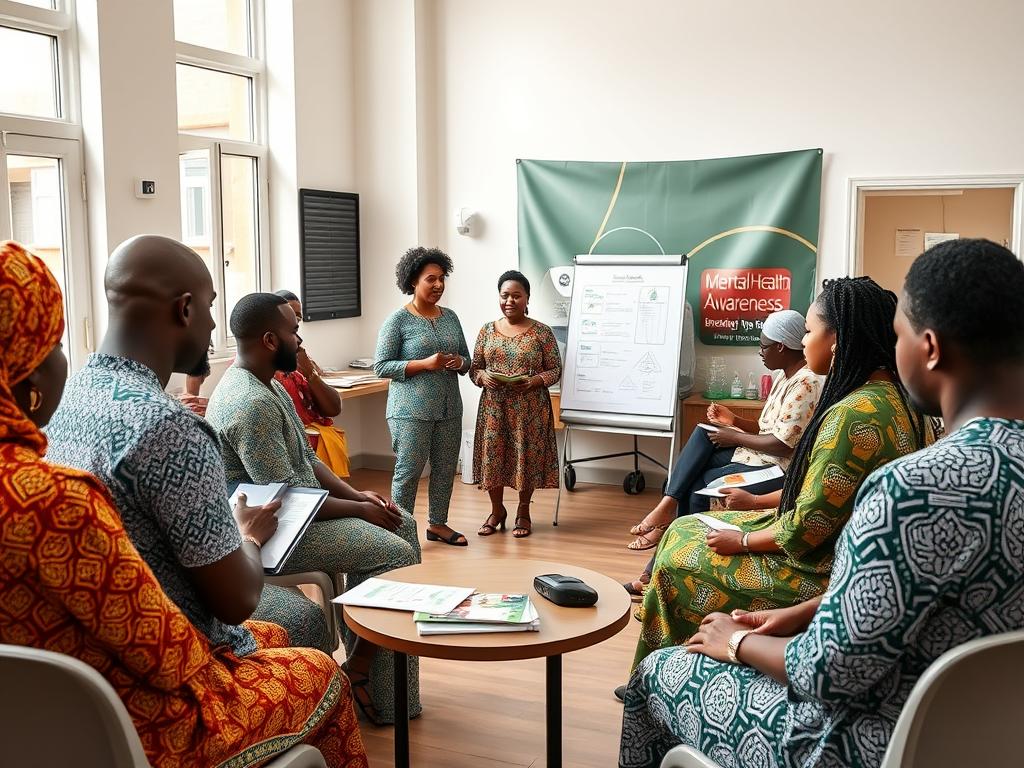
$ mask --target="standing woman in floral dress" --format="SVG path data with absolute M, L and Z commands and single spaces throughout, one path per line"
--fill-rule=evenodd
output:
M 518 490 L 519 497 L 513 532 L 514 537 L 523 538 L 531 534 L 530 502 L 535 488 L 558 488 L 558 459 L 553 413 L 547 389 L 560 380 L 562 367 L 556 340 L 549 326 L 527 317 L 530 283 L 519 271 L 509 270 L 498 279 L 499 301 L 502 317 L 483 326 L 476 341 L 470 374 L 471 381 L 484 390 L 480 399 L 474 443 L 474 481 L 489 492 L 492 511 L 477 533 L 483 537 L 504 529 L 508 513 L 503 504 L 505 486 Z

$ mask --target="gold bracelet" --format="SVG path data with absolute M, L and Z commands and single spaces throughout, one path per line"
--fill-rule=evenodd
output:
M 254 537 L 251 535 L 246 535 L 242 537 L 243 542 L 248 542 L 254 544 L 258 549 L 262 549 L 262 544 Z
M 727 651 L 729 662 L 736 664 L 743 664 L 738 657 L 739 647 L 744 638 L 754 630 L 749 629 L 747 630 L 739 630 L 733 633 L 729 638 Z

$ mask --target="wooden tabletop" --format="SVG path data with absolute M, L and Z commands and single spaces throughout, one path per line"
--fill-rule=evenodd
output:
M 631 600 L 621 585 L 605 575 L 580 567 L 553 562 L 509 559 L 454 558 L 406 567 L 383 574 L 381 578 L 403 582 L 472 587 L 480 592 L 527 593 L 540 616 L 539 631 L 420 636 L 410 613 L 380 609 L 344 606 L 343 613 L 346 624 L 358 635 L 382 647 L 412 655 L 456 660 L 487 661 L 512 660 L 543 657 L 566 653 L 596 644 L 617 634 L 629 623 Z M 534 576 L 553 573 L 580 578 L 599 593 L 597 605 L 587 608 L 569 608 L 558 606 L 541 597 L 533 588 Z
M 388 391 L 390 380 L 386 379 L 380 381 L 349 387 L 334 387 L 339 394 L 342 400 L 364 396 Z

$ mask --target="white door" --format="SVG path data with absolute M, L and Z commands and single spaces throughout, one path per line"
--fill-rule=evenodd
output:
M 74 371 L 80 368 L 93 348 L 89 264 L 87 244 L 81 147 L 77 140 L 51 138 L 5 133 L 0 144 L 0 240 L 13 239 L 43 259 L 59 283 L 64 297 L 65 321 L 64 348 Z

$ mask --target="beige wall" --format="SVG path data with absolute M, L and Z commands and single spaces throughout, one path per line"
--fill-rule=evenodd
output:
M 863 265 L 860 272 L 873 278 L 882 286 L 898 292 L 913 258 L 895 256 L 897 228 L 921 230 L 921 240 L 915 250 L 915 256 L 923 250 L 923 237 L 926 232 L 956 232 L 962 237 L 984 237 L 1009 247 L 1012 236 L 1012 214 L 1014 190 L 1010 188 L 950 190 L 948 194 L 870 194 L 865 197 L 863 247 Z

